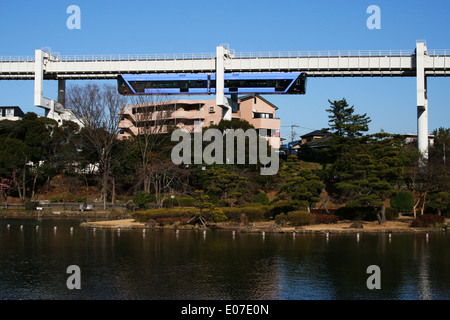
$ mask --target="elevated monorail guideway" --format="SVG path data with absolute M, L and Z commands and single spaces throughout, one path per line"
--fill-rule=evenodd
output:
M 418 143 L 419 149 L 426 157 L 428 150 L 428 108 L 426 82 L 427 77 L 443 77 L 450 76 L 450 50 L 428 50 L 424 41 L 417 41 L 415 50 L 351 51 L 287 52 L 247 53 L 235 53 L 224 46 L 217 46 L 215 54 L 170 54 L 118 55 L 96 55 L 64 56 L 42 50 L 35 50 L 35 56 L 26 56 L 0 57 L 0 80 L 34 80 L 35 87 L 34 102 L 36 106 L 44 108 L 48 117 L 67 112 L 64 105 L 65 80 L 86 79 L 117 79 L 121 75 L 182 74 L 211 74 L 209 90 L 211 94 L 216 94 L 216 104 L 223 107 L 225 119 L 231 118 L 230 100 L 226 95 L 238 94 L 246 86 L 235 87 L 229 86 L 229 74 L 252 74 L 262 73 L 306 74 L 307 78 L 322 77 L 416 77 L 417 95 Z M 43 80 L 58 80 L 58 102 L 43 97 Z M 280 90 L 280 86 L 273 84 L 273 88 Z M 237 92 L 231 92 L 234 88 L 238 88 Z M 261 91 L 263 86 L 257 86 Z M 284 92 L 285 95 L 293 92 Z
M 176 94 L 189 95 L 216 94 L 216 74 L 195 73 L 197 74 L 127 74 L 118 76 L 118 90 L 120 94 L 127 95 L 169 95 Z M 224 73 L 224 94 L 305 94 L 306 90 L 306 74 L 297 72 L 291 73 Z

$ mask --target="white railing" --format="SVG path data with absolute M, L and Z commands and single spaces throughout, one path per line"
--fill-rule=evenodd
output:
M 430 56 L 450 56 L 450 50 L 448 49 L 434 49 L 432 50 L 428 50 L 427 53 Z
M 35 58 L 34 56 L 0 56 L 0 62 L 34 62 Z
M 328 51 L 289 51 L 267 52 L 246 52 L 236 53 L 232 58 L 286 58 L 309 57 L 376 57 L 380 57 L 391 56 L 395 57 L 402 56 L 406 57 L 409 56 L 414 55 L 414 50 L 330 50 Z
M 189 60 L 214 59 L 215 55 L 211 53 L 192 53 L 188 54 L 122 54 L 100 55 L 71 55 L 59 56 L 57 57 L 58 61 L 63 61 L 68 62 L 72 61 L 77 62 L 105 61 L 141 61 L 164 60 Z
M 263 52 L 243 52 L 233 53 L 232 58 L 240 59 L 255 58 L 295 58 L 310 57 L 312 58 L 321 57 L 404 57 L 411 56 L 415 54 L 414 50 L 331 50 L 327 51 L 285 51 Z M 215 59 L 215 54 L 211 53 L 183 53 L 161 54 L 121 54 L 99 55 L 61 55 L 52 53 L 53 56 L 52 61 L 70 62 L 91 62 L 114 61 L 143 61 L 166 60 L 200 60 Z M 35 56 L 0 56 L 0 62 L 34 62 Z M 450 56 L 450 49 L 434 49 L 428 51 L 428 56 Z

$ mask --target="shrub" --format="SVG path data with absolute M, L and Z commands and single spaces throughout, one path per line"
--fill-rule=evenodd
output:
M 336 214 L 340 220 L 358 220 L 373 221 L 377 220 L 377 208 L 375 207 L 342 207 L 336 210 Z
M 186 207 L 194 207 L 195 205 L 195 199 L 191 197 L 187 196 L 185 197 L 177 197 L 171 198 L 171 197 L 164 199 L 163 203 L 163 207 L 171 207 L 175 206 Z
M 87 197 L 86 196 L 83 196 L 75 198 L 75 201 L 79 203 L 84 202 L 88 201 L 87 200 Z
M 309 212 L 305 211 L 292 211 L 287 214 L 289 223 L 294 226 L 300 226 L 309 225 L 314 223 L 314 219 L 313 215 Z
M 265 207 L 261 206 L 253 207 L 245 206 L 241 206 L 239 207 L 227 207 L 221 208 L 223 212 L 228 219 L 228 220 L 236 222 L 239 222 L 242 214 L 245 214 L 250 222 L 252 222 L 264 220 L 265 214 L 266 212 Z
M 259 203 L 263 205 L 268 205 L 269 203 L 269 199 L 267 195 L 268 194 L 262 193 L 257 193 L 255 197 L 255 202 Z
M 386 220 L 396 220 L 399 216 L 399 210 L 395 208 L 389 207 L 387 207 L 385 213 Z
M 266 214 L 266 218 L 271 219 L 272 219 L 276 216 L 281 213 L 288 213 L 297 209 L 297 207 L 288 201 L 283 200 L 277 202 L 273 204 L 269 210 L 267 210 Z
M 333 224 L 338 223 L 339 219 L 338 216 L 334 215 L 322 214 L 313 214 L 314 222 L 316 224 Z
M 36 210 L 37 206 L 38 208 L 39 202 L 33 201 L 32 201 L 26 201 L 25 204 L 25 210 Z
M 285 225 L 287 222 L 287 215 L 284 213 L 282 213 L 275 216 L 275 223 L 281 225 Z
M 208 202 L 204 202 L 206 203 L 203 203 L 203 209 L 201 213 L 205 220 L 210 221 L 218 222 L 222 221 L 227 220 L 227 216 L 224 213 L 222 209 L 217 207 L 213 204 Z
M 178 197 L 174 200 L 174 204 L 184 207 L 194 207 L 195 205 L 195 199 L 191 197 L 187 196 L 188 197 Z
M 413 211 L 414 203 L 414 197 L 412 193 L 408 191 L 400 191 L 395 194 L 395 195 L 391 197 L 391 207 L 398 209 L 399 212 L 409 213 Z
M 54 202 L 59 203 L 57 202 L 62 202 L 63 198 L 62 196 L 55 196 L 50 198 L 50 202 Z
M 140 208 L 142 208 L 146 206 L 151 200 L 151 195 L 148 193 L 144 191 L 138 191 L 134 197 L 133 200 L 134 204 Z
M 419 216 L 411 223 L 411 227 L 419 227 L 417 228 L 426 227 L 432 227 L 437 225 L 438 224 L 442 224 L 445 222 L 445 218 L 442 216 L 431 214 L 425 214 L 420 216 Z

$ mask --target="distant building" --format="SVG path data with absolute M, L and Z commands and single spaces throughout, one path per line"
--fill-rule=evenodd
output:
M 412 143 L 417 143 L 417 134 L 409 133 L 405 133 L 407 134 L 401 134 L 399 135 L 403 137 L 405 143 L 407 144 Z M 429 146 L 433 146 L 434 144 L 434 140 L 435 136 L 433 135 L 428 135 L 428 138 Z
M 216 100 L 183 100 L 179 99 L 154 103 L 135 105 L 129 105 L 123 106 L 120 112 L 120 118 L 119 127 L 120 131 L 119 138 L 127 137 L 139 134 L 139 127 L 145 126 L 151 132 L 160 133 L 167 132 L 169 126 L 175 126 L 179 128 L 184 128 L 191 132 L 194 132 L 194 122 L 199 122 L 202 127 L 208 127 L 212 125 L 217 125 L 222 119 L 223 112 L 222 108 L 216 105 Z M 275 148 L 280 148 L 280 119 L 276 117 L 276 113 L 277 107 L 265 99 L 258 95 L 251 95 L 238 98 L 238 106 L 232 113 L 232 118 L 235 119 L 245 120 L 255 127 L 262 137 L 261 129 L 267 129 L 267 134 L 263 136 L 268 140 L 271 146 Z M 164 127 L 159 130 L 157 122 L 164 118 Z
M 320 130 L 316 130 L 300 136 L 301 140 L 296 140 L 283 144 L 281 147 L 287 155 L 292 154 L 296 155 L 306 146 L 313 147 L 313 148 L 322 146 L 318 143 L 329 140 L 333 136 L 329 132 Z
M 47 99 L 48 107 L 49 108 L 44 108 L 46 117 L 54 120 L 57 121 L 58 125 L 62 125 L 65 121 L 70 121 L 74 122 L 79 125 L 80 128 L 83 128 L 83 124 L 71 109 L 67 109 L 61 104 L 60 103 L 53 100 Z
M 328 132 L 320 130 L 316 130 L 301 136 L 301 144 L 303 145 L 310 142 L 315 140 L 322 139 L 325 137 L 331 135 Z
M 3 120 L 10 120 L 15 121 L 23 119 L 24 113 L 19 106 L 1 106 L 0 109 L 0 121 Z

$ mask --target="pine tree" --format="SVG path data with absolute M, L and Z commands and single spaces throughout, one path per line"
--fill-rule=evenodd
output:
M 331 106 L 326 111 L 330 113 L 329 118 L 329 124 L 331 129 L 334 134 L 340 137 L 348 137 L 353 138 L 362 136 L 363 132 L 368 132 L 368 125 L 371 121 L 369 117 L 365 114 L 361 115 L 357 114 L 354 114 L 354 106 L 349 106 L 345 98 L 344 99 L 335 101 L 328 100 Z
M 296 156 L 290 155 L 281 170 L 281 177 L 285 179 L 283 183 L 281 184 L 276 200 L 290 200 L 295 206 L 304 207 L 312 207 L 321 200 L 320 195 L 325 186 L 320 180 L 319 177 L 310 170 L 305 168 Z

